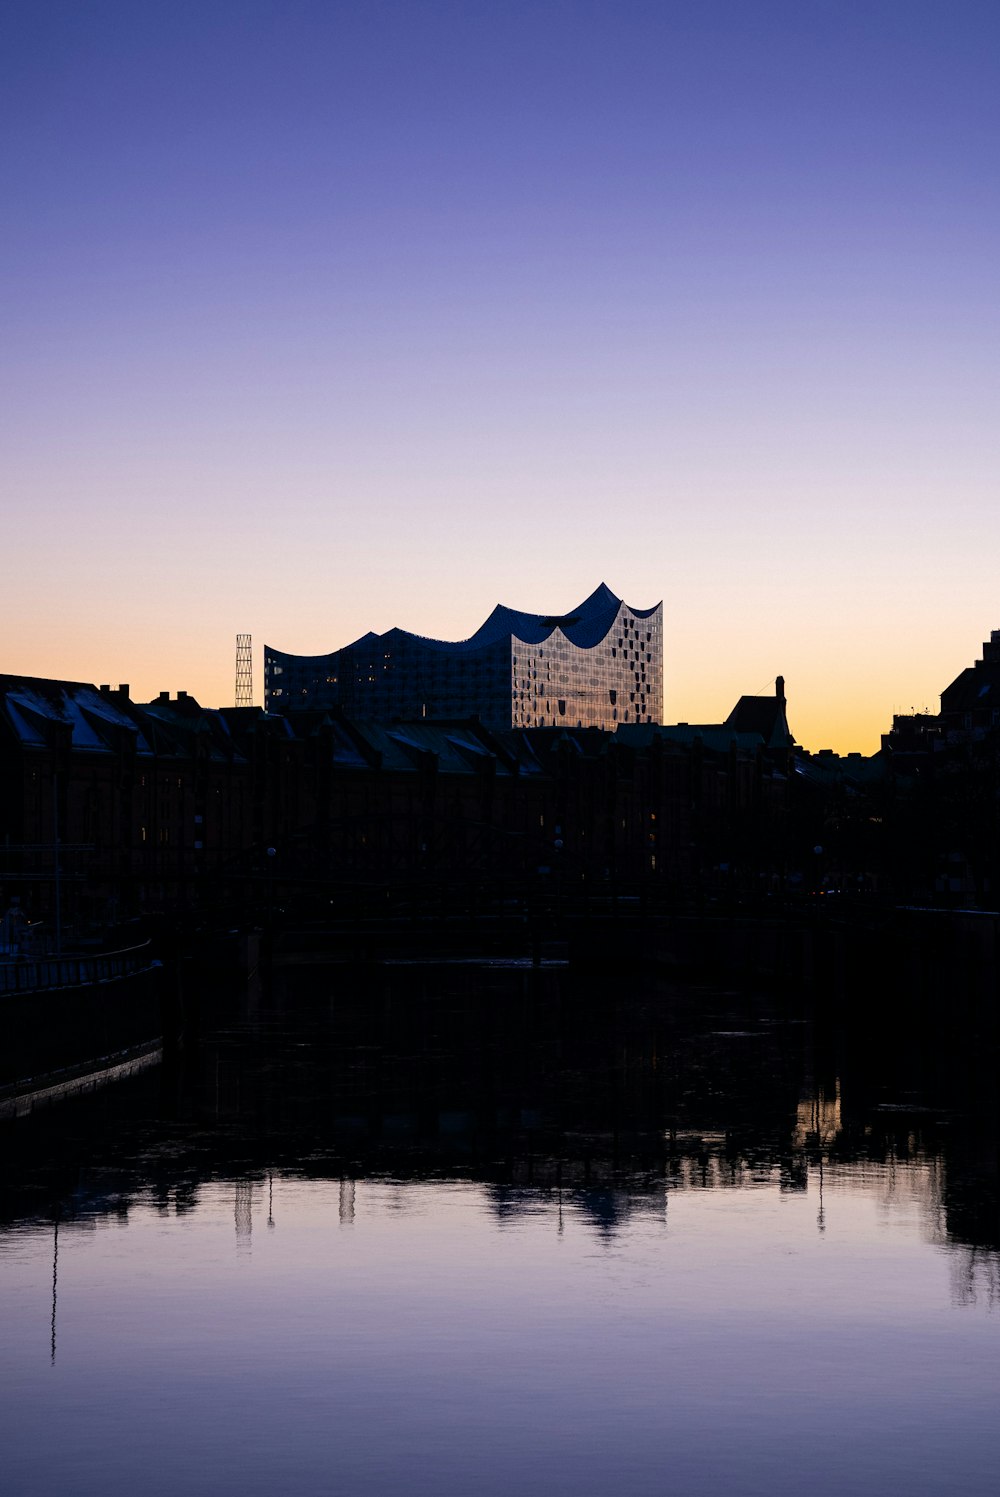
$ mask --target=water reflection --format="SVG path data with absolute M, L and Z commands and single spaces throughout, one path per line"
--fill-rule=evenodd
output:
M 235 1188 L 235 1230 L 237 1245 L 244 1250 L 249 1250 L 252 1236 L 252 1182 L 248 1180 L 237 1180 Z
M 621 995 L 591 987 L 567 971 L 420 967 L 377 970 L 287 971 L 248 1008 L 207 992 L 200 1041 L 164 1070 L 6 1126 L 11 1164 L 0 1205 L 0 1228 L 60 1214 L 65 1225 L 128 1212 L 134 1198 L 149 1193 L 162 1213 L 193 1213 L 206 1182 L 231 1179 L 236 1242 L 248 1251 L 253 1237 L 253 1182 L 268 1178 L 267 1223 L 274 1226 L 273 1178 L 282 1171 L 338 1181 L 340 1223 L 353 1223 L 358 1177 L 459 1178 L 484 1182 L 499 1223 L 534 1210 L 551 1196 L 574 1203 L 597 1236 L 611 1238 L 634 1214 L 674 1192 L 770 1189 L 814 1196 L 816 1231 L 828 1230 L 842 1190 L 874 1187 L 887 1208 L 912 1214 L 928 1242 L 966 1247 L 975 1259 L 972 1285 L 988 1283 L 1000 1241 L 997 1206 L 996 1075 L 963 1036 L 940 1027 L 932 1036 L 802 1012 L 794 1004 L 751 992 L 685 988 L 654 981 Z
M 50 1363 L 55 1366 L 56 1354 L 57 1295 L 58 1279 L 58 1241 L 59 1217 L 57 1212 L 53 1227 L 52 1296 L 50 1331 Z
M 355 1218 L 355 1184 L 354 1180 L 341 1179 L 339 1186 L 339 1220 L 342 1225 L 349 1225 L 353 1223 Z
M 996 1078 L 989 1055 L 943 1025 L 932 1035 L 816 1013 L 758 994 L 649 984 L 620 995 L 597 991 L 563 971 L 420 970 L 286 974 L 249 1009 L 208 994 L 199 1037 L 172 1066 L 7 1127 L 0 1218 L 0 1419 L 7 1483 L 25 1497 L 64 1489 L 120 1497 L 145 1492 L 412 1494 L 547 1492 L 599 1497 L 618 1487 L 640 1497 L 823 1493 L 992 1494 L 1000 1458 Z
M 951 1256 L 951 1287 L 953 1303 L 958 1306 L 972 1306 L 984 1303 L 993 1309 L 1000 1304 L 1000 1257 L 997 1253 L 973 1247 L 964 1247 Z

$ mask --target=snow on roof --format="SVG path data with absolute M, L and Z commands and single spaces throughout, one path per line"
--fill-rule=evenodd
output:
M 71 729 L 71 747 L 94 752 L 109 752 L 112 746 L 108 738 L 101 730 L 103 724 L 135 735 L 138 749 L 146 751 L 147 745 L 132 719 L 90 685 L 79 683 L 21 679 L 9 686 L 5 694 L 8 716 L 20 739 L 35 746 L 43 746 L 46 742 L 44 723 L 61 724 Z

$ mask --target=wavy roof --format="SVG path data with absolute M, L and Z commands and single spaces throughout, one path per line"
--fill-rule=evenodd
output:
M 624 603 L 603 582 L 578 607 L 563 615 L 536 615 L 498 605 L 475 633 L 464 641 L 440 641 L 394 628 L 380 636 L 370 631 L 344 648 L 352 649 L 382 640 L 401 639 L 411 640 L 430 650 L 455 651 L 475 651 L 514 637 L 526 644 L 536 645 L 545 642 L 558 628 L 577 648 L 590 648 L 604 640 Z M 289 657 L 304 665 L 314 661 L 318 665 L 331 659 L 331 655 L 306 657 L 296 655 Z M 638 619 L 653 615 L 660 604 L 644 610 L 630 608 Z M 282 657 L 282 652 L 265 647 L 265 652 L 278 660 Z
M 537 644 L 544 642 L 558 627 L 573 644 L 586 649 L 600 642 L 610 629 L 622 605 L 622 601 L 602 582 L 594 592 L 570 613 L 560 616 L 539 616 L 511 609 L 499 604 L 477 632 L 465 643 L 472 648 L 513 635 L 524 643 Z M 636 610 L 637 616 L 649 616 L 656 608 L 641 613 Z

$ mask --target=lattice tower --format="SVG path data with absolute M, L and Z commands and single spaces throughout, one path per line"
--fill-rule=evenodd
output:
M 247 633 L 237 633 L 236 640 L 235 706 L 240 707 L 248 707 L 253 705 L 252 661 L 251 635 Z

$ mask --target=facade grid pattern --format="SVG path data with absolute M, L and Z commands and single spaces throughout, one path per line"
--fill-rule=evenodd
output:
M 265 707 L 270 712 L 336 705 L 353 714 L 377 721 L 478 717 L 492 728 L 593 727 L 612 730 L 620 723 L 659 723 L 662 718 L 663 684 L 662 603 L 643 611 L 627 605 L 602 584 L 577 610 L 562 616 L 529 615 L 499 606 L 471 639 L 453 644 L 431 640 L 397 629 L 382 635 L 370 634 L 330 655 L 300 656 L 265 648 Z

